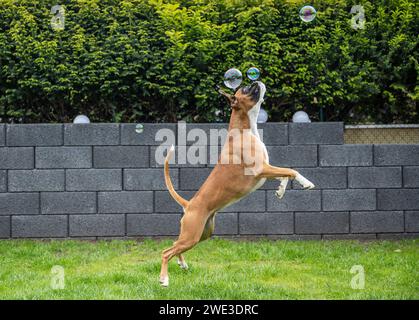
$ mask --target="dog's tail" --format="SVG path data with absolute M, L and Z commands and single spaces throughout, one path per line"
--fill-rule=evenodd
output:
M 185 199 L 180 196 L 175 190 L 171 181 L 170 175 L 169 172 L 169 162 L 175 149 L 173 145 L 172 145 L 166 156 L 164 166 L 164 170 L 165 182 L 169 192 L 176 202 L 184 208 L 188 205 L 189 202 Z

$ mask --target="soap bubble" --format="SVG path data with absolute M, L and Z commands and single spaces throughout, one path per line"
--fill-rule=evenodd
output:
M 305 22 L 310 22 L 314 20 L 316 16 L 317 13 L 315 8 L 311 6 L 305 6 L 301 8 L 299 14 L 300 18 Z
M 224 83 L 228 88 L 235 89 L 240 86 L 240 85 L 242 81 L 242 74 L 238 69 L 232 68 L 228 70 L 227 70 L 225 74 L 224 75 Z
M 73 121 L 74 124 L 89 124 L 90 122 L 89 118 L 87 116 L 83 115 L 79 115 L 75 117 Z
M 144 129 L 144 128 L 143 124 L 137 124 L 135 128 L 135 131 L 138 133 L 142 133 Z
M 307 113 L 303 111 L 298 111 L 293 115 L 292 120 L 292 122 L 297 123 L 310 123 L 311 121 Z
M 258 79 L 260 77 L 260 73 L 259 69 L 255 67 L 252 67 L 247 70 L 247 76 L 250 80 L 254 81 Z
M 260 108 L 259 113 L 257 119 L 257 123 L 263 123 L 267 122 L 268 118 L 268 115 L 266 111 L 262 108 Z

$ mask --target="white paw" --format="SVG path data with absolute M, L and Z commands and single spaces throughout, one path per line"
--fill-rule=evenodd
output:
M 295 179 L 303 188 L 304 189 L 308 189 L 306 190 L 312 189 L 316 186 L 310 181 L 298 173 L 295 178 Z
M 187 265 L 186 261 L 184 261 L 178 260 L 177 263 L 180 267 L 180 268 L 184 270 L 188 270 L 188 263 Z
M 161 286 L 166 287 L 170 286 L 169 285 L 169 277 L 167 276 L 163 277 L 160 277 L 159 283 L 160 281 Z
M 303 187 L 305 190 L 309 190 L 314 188 L 315 186 L 312 182 L 308 181 L 308 184 L 304 184 Z
M 282 199 L 285 193 L 285 188 L 284 188 L 280 186 L 276 192 L 275 191 L 275 195 L 279 198 L 277 199 Z

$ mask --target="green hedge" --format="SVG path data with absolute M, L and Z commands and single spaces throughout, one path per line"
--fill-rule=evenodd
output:
M 304 23 L 298 16 L 299 8 L 306 3 L 300 1 L 270 0 L 183 0 L 173 1 L 151 0 L 78 0 L 65 1 L 25 0 L 0 0 L 0 115 L 3 122 L 57 122 L 70 121 L 78 114 L 86 114 L 94 121 L 155 122 L 183 120 L 205 122 L 226 120 L 230 112 L 224 100 L 215 93 L 214 86 L 222 83 L 224 73 L 228 68 L 237 67 L 244 73 L 251 66 L 258 66 L 268 89 L 265 107 L 272 121 L 289 121 L 294 111 L 305 109 L 314 120 L 318 119 L 320 107 L 324 109 L 324 120 L 334 121 L 341 120 L 351 123 L 369 122 L 384 123 L 419 123 L 419 117 L 416 103 L 419 96 L 418 76 L 419 72 L 418 55 L 419 7 L 414 0 L 387 0 L 365 1 L 334 0 L 312 1 L 319 13 L 312 23 Z M 352 16 L 349 12 L 354 4 L 364 5 L 366 20 L 365 29 L 353 30 L 350 23 Z M 61 4 L 65 9 L 65 30 L 51 29 L 51 6 Z

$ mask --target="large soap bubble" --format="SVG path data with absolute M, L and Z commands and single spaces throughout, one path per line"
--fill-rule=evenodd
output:
M 238 86 L 239 87 L 242 81 L 242 74 L 238 69 L 232 68 L 228 70 L 227 70 L 225 74 L 224 75 L 224 83 L 227 87 L 235 90 Z
M 311 6 L 305 6 L 301 8 L 299 14 L 300 18 L 305 22 L 310 22 L 314 20 L 316 16 L 317 13 L 315 8 Z
M 89 124 L 90 122 L 89 118 L 87 116 L 83 115 L 79 115 L 75 117 L 73 121 L 74 124 Z

